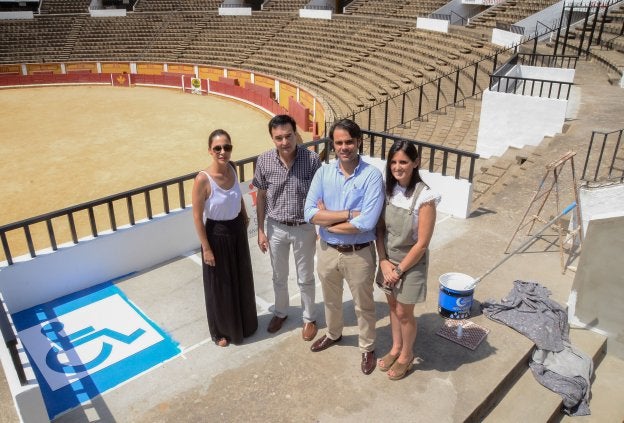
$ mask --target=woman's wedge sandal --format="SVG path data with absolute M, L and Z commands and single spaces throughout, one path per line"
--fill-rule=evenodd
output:
M 390 369 L 394 374 L 392 375 L 388 374 L 389 380 L 399 380 L 405 377 L 408 372 L 412 369 L 413 365 L 414 357 L 412 357 L 408 362 L 404 363 L 400 363 L 398 360 L 394 362 Z
M 383 372 L 387 372 L 397 360 L 400 354 L 392 355 L 390 352 L 378 360 L 378 368 Z

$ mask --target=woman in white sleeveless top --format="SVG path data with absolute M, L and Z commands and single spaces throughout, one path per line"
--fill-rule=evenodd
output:
M 193 220 L 201 245 L 204 290 L 208 323 L 212 340 L 218 345 L 224 347 L 232 343 L 239 344 L 243 342 L 243 338 L 252 335 L 257 329 L 258 324 L 256 310 L 253 278 L 247 233 L 249 219 L 245 209 L 237 176 L 234 166 L 230 161 L 232 147 L 230 135 L 225 130 L 217 129 L 210 134 L 208 144 L 212 162 L 208 168 L 199 172 L 195 179 L 192 194 Z

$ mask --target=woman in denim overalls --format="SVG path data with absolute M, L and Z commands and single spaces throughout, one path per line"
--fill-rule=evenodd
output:
M 420 161 L 417 151 L 412 143 L 405 141 L 397 141 L 390 149 L 386 167 L 386 206 L 377 228 L 377 249 L 380 264 L 376 282 L 386 294 L 390 310 L 390 318 L 393 342 L 391 350 L 378 361 L 378 367 L 383 371 L 387 371 L 391 380 L 402 379 L 412 366 L 414 357 L 413 346 L 417 331 L 416 320 L 413 313 L 415 304 L 425 301 L 427 284 L 428 246 L 433 233 L 436 216 L 436 206 L 440 200 L 440 195 L 429 188 L 422 180 L 418 172 Z

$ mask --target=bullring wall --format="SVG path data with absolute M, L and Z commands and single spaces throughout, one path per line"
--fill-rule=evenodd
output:
M 111 74 L 111 85 L 126 85 L 126 83 L 116 83 L 119 75 L 128 75 L 127 84 L 142 83 L 148 85 L 170 86 L 185 89 L 190 88 L 190 77 L 202 78 L 202 91 L 219 94 L 218 90 L 209 90 L 211 82 L 224 82 L 241 88 L 224 94 L 258 106 L 273 114 L 281 113 L 285 111 L 291 113 L 301 128 L 307 132 L 312 132 L 316 135 L 324 133 L 326 117 L 325 109 L 320 99 L 292 83 L 269 76 L 239 69 L 187 64 L 174 64 L 151 62 L 142 63 L 128 62 L 79 62 L 75 63 L 37 63 L 0 65 L 0 86 L 13 86 L 51 84 L 72 84 L 105 83 L 109 78 L 92 80 L 85 75 Z M 82 75 L 82 78 L 61 77 L 59 75 Z M 37 78 L 15 78 L 19 76 L 32 76 Z M 146 75 L 154 78 L 145 80 Z M 265 87 L 265 91 L 256 87 Z M 184 78 L 189 79 L 186 85 Z

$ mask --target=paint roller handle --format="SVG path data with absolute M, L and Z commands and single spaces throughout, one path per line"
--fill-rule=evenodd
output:
M 537 237 L 540 235 L 551 226 L 559 219 L 563 216 L 568 213 L 572 210 L 577 206 L 577 202 L 573 202 L 565 208 L 562 212 L 548 222 L 547 222 L 545 226 L 518 247 L 508 254 L 504 256 L 502 260 L 501 260 L 492 267 L 481 276 L 475 279 L 471 285 L 465 289 L 469 290 L 474 289 L 479 282 L 485 277 L 495 270 L 513 255 L 525 247 Z
M 569 212 L 577 206 L 577 202 L 573 202 L 565 208 L 559 215 L 552 220 L 550 221 L 553 222 L 556 220 Z M 549 222 L 549 226 L 551 224 L 553 224 Z

